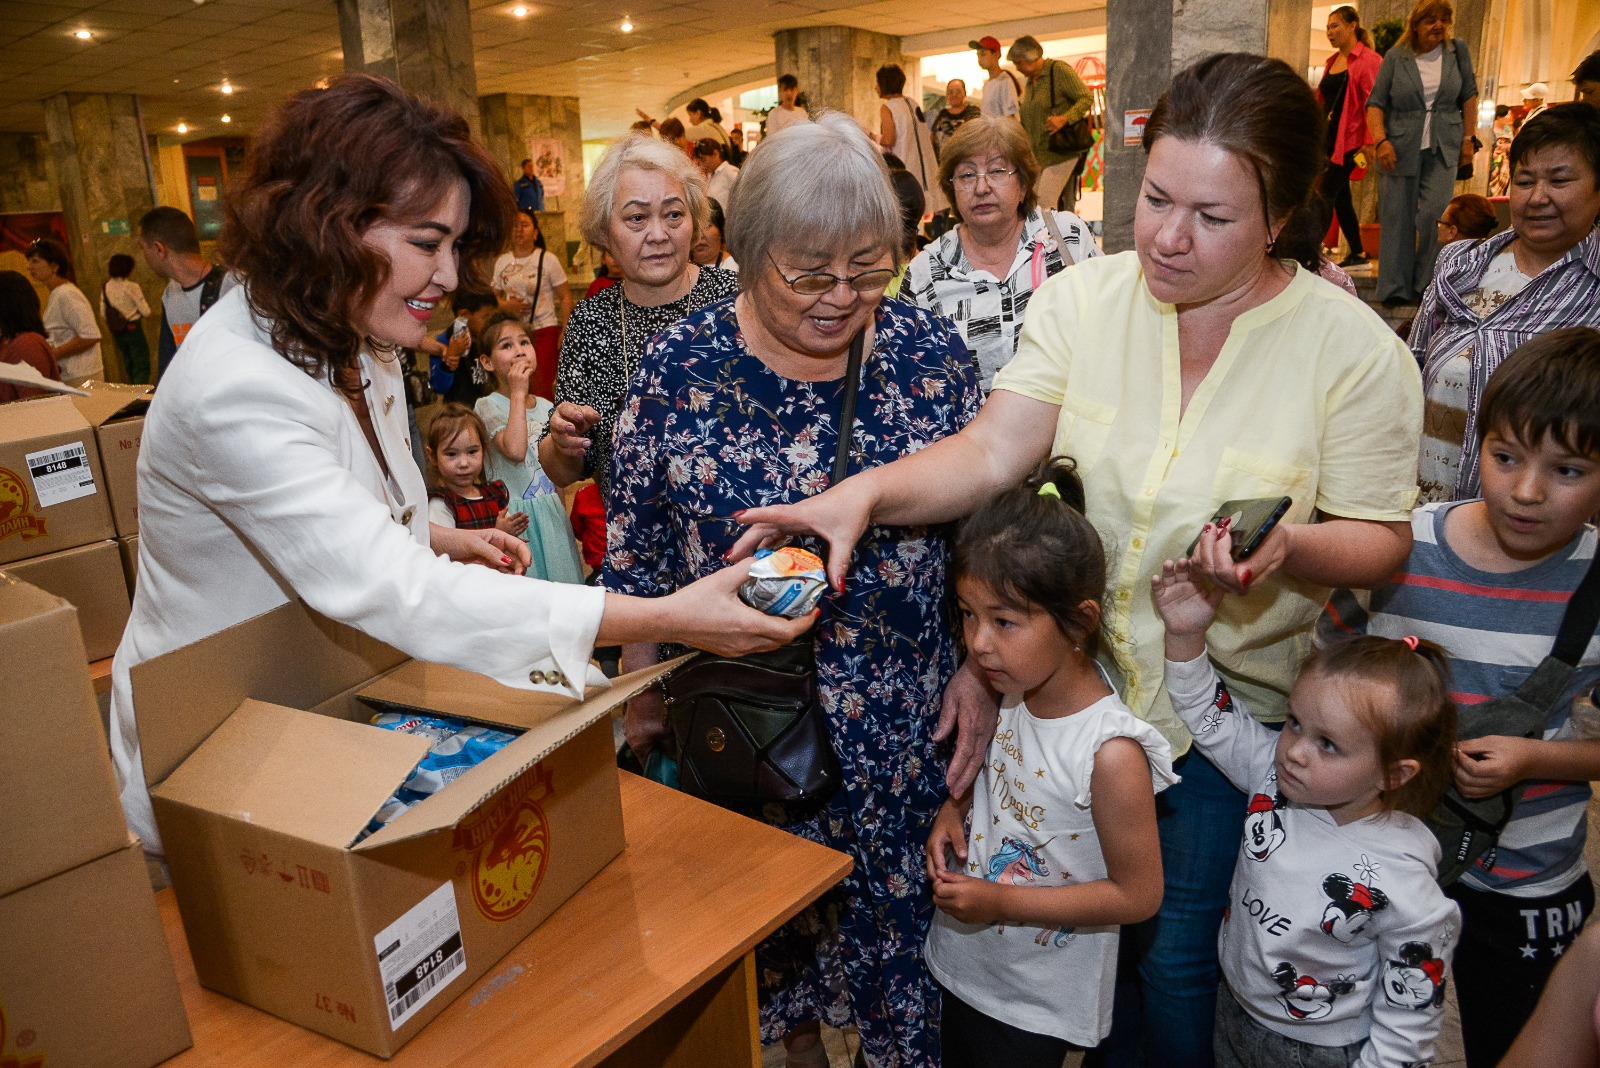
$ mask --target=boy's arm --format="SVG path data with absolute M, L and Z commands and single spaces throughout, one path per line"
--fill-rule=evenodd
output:
M 1504 736 L 1489 736 L 1461 741 L 1458 745 L 1456 784 L 1463 796 L 1473 798 L 1492 796 L 1524 780 L 1544 780 L 1578 782 L 1600 779 L 1600 740 L 1590 739 L 1546 740 Z

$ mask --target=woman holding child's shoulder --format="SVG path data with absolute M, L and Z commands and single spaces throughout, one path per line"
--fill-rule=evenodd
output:
M 223 297 L 194 329 L 164 377 L 145 424 L 139 471 L 141 581 L 113 670 L 111 744 L 130 825 L 152 853 L 161 850 L 143 774 L 130 673 L 135 666 L 294 600 L 417 657 L 482 672 L 512 687 L 530 688 L 529 674 L 548 658 L 566 679 L 583 680 L 595 641 L 674 640 L 740 653 L 783 643 L 804 628 L 745 608 L 735 598 L 741 568 L 657 603 L 512 576 L 528 561 L 527 548 L 507 532 L 430 526 L 426 489 L 412 456 L 397 347 L 418 345 L 436 303 L 509 233 L 512 203 L 500 169 L 457 114 L 417 100 L 383 79 L 353 74 L 289 98 L 255 140 L 249 164 L 228 199 L 222 246 L 245 283 Z
M 1329 586 L 1370 586 L 1387 578 L 1406 556 L 1421 419 L 1421 393 L 1415 360 L 1371 309 L 1295 265 L 1310 234 L 1310 205 L 1322 160 L 1321 115 L 1304 78 L 1279 61 L 1226 53 L 1206 58 L 1177 75 L 1145 127 L 1147 166 L 1136 213 L 1133 252 L 1090 259 L 1042 285 L 1031 300 L 1017 356 L 997 377 L 982 413 L 967 430 L 885 470 L 871 471 L 803 505 L 751 511 L 745 548 L 774 534 L 815 530 L 832 543 L 831 577 L 842 582 L 849 548 L 868 523 L 935 523 L 970 513 L 1052 451 L 1076 457 L 1087 493 L 1087 514 L 1119 552 L 1106 603 L 1104 664 L 1132 711 L 1161 730 L 1181 755 L 1190 742 L 1164 688 L 1158 621 L 1146 584 L 1166 559 L 1184 556 L 1200 527 L 1229 499 L 1290 496 L 1286 519 L 1249 560 L 1215 569 L 1207 578 L 1233 593 L 1212 630 L 1211 655 L 1224 679 L 1266 719 L 1281 719 L 1294 672 Z M 1233 849 L 1217 829 L 1230 824 L 1246 802 L 1202 757 L 1183 757 L 1183 781 L 1163 796 L 1162 837 L 1167 893 L 1140 970 L 1146 985 L 1144 1039 L 1153 1057 L 1164 1064 L 1208 1063 L 1215 986 L 1215 937 Z M 965 708 L 951 788 L 960 792 L 976 771 L 994 719 L 981 682 L 964 668 L 946 701 L 947 728 Z

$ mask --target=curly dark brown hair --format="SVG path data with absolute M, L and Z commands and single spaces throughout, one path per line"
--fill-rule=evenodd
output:
M 323 89 L 299 92 L 279 106 L 256 139 L 241 176 L 229 190 L 220 245 L 225 261 L 245 280 L 252 310 L 269 322 L 274 348 L 309 375 L 326 374 L 347 397 L 360 394 L 359 354 L 366 340 L 354 316 L 386 283 L 391 265 L 381 253 L 363 243 L 362 234 L 377 221 L 417 218 L 436 206 L 457 177 L 466 181 L 470 197 L 469 222 L 459 242 L 461 286 L 487 289 L 482 260 L 506 247 L 515 207 L 508 184 L 488 151 L 472 139 L 468 123 L 458 113 L 408 94 L 388 80 L 366 75 L 343 75 Z

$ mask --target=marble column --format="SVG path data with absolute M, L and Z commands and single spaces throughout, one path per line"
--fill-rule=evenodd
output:
M 469 0 L 336 0 L 346 71 L 387 76 L 411 92 L 459 111 L 478 133 L 477 95 Z
M 557 194 L 546 180 L 545 210 L 539 213 L 539 225 L 549 251 L 557 255 L 575 277 L 586 288 L 591 276 L 585 272 L 589 264 L 573 264 L 568 245 L 579 242 L 578 215 L 586 190 L 582 151 L 582 129 L 578 98 L 515 94 L 495 94 L 479 98 L 477 108 L 483 142 L 503 167 L 509 182 L 521 176 L 521 160 L 540 156 L 538 142 L 554 140 L 560 144 L 563 173 L 562 191 Z
M 153 309 L 165 282 L 150 272 L 140 253 L 135 236 L 138 219 L 155 206 L 144 131 L 136 97 L 130 94 L 59 94 L 43 100 L 49 145 L 69 235 L 69 249 L 77 284 L 96 308 L 107 276 L 106 265 L 111 254 L 124 253 L 133 256 L 136 266 L 132 279 L 143 288 Z M 118 352 L 102 324 L 102 358 L 107 379 L 125 381 Z M 146 322 L 147 339 L 154 354 L 159 315 Z
M 813 112 L 826 108 L 843 111 L 875 130 L 880 106 L 874 73 L 885 64 L 899 64 L 907 71 L 907 95 L 920 103 L 919 64 L 903 59 L 899 38 L 843 26 L 822 26 L 778 31 L 774 36 L 776 74 L 794 74 Z

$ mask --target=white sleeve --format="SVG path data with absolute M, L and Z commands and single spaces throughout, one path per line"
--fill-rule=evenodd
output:
M 452 510 L 444 500 L 437 498 L 429 498 L 428 515 L 430 523 L 443 527 L 456 528 L 456 522 Z
M 142 318 L 149 318 L 152 313 L 142 289 L 136 284 L 130 286 L 132 296 L 137 310 Z
M 1057 210 L 1053 212 L 1057 228 L 1061 231 L 1062 237 L 1070 246 L 1076 262 L 1103 254 L 1088 223 L 1073 212 Z
M 550 253 L 546 252 L 546 280 L 553 286 L 561 286 L 568 284 L 568 277 L 557 257 Z
M 87 297 L 78 290 L 75 296 L 69 294 L 63 305 L 63 317 L 77 338 L 99 340 L 101 335 L 93 309 Z
M 1446 965 L 1452 959 L 1461 924 L 1459 908 L 1443 894 L 1434 881 L 1432 872 L 1424 870 L 1398 893 L 1390 891 L 1391 906 L 1401 913 L 1379 932 L 1377 943 L 1380 973 L 1372 1004 L 1372 1025 L 1368 1041 L 1357 1062 L 1357 1068 L 1382 1068 L 1393 1065 L 1431 1063 L 1443 1021 Z
M 603 590 L 536 580 L 457 563 L 437 555 L 394 518 L 389 507 L 341 461 L 339 429 L 329 425 L 327 407 L 308 402 L 303 390 L 285 389 L 282 377 L 242 370 L 216 376 L 180 414 L 180 462 L 169 477 L 186 479 L 221 518 L 237 529 L 291 590 L 317 612 L 354 627 L 414 657 L 486 674 L 509 686 L 530 689 L 529 673 L 548 656 L 570 680 L 583 680 L 605 604 Z
M 1255 720 L 1218 676 L 1207 655 L 1203 654 L 1188 662 L 1165 661 L 1165 680 L 1173 706 L 1192 733 L 1195 745 L 1239 789 L 1248 793 L 1261 785 L 1273 769 L 1277 735 Z

